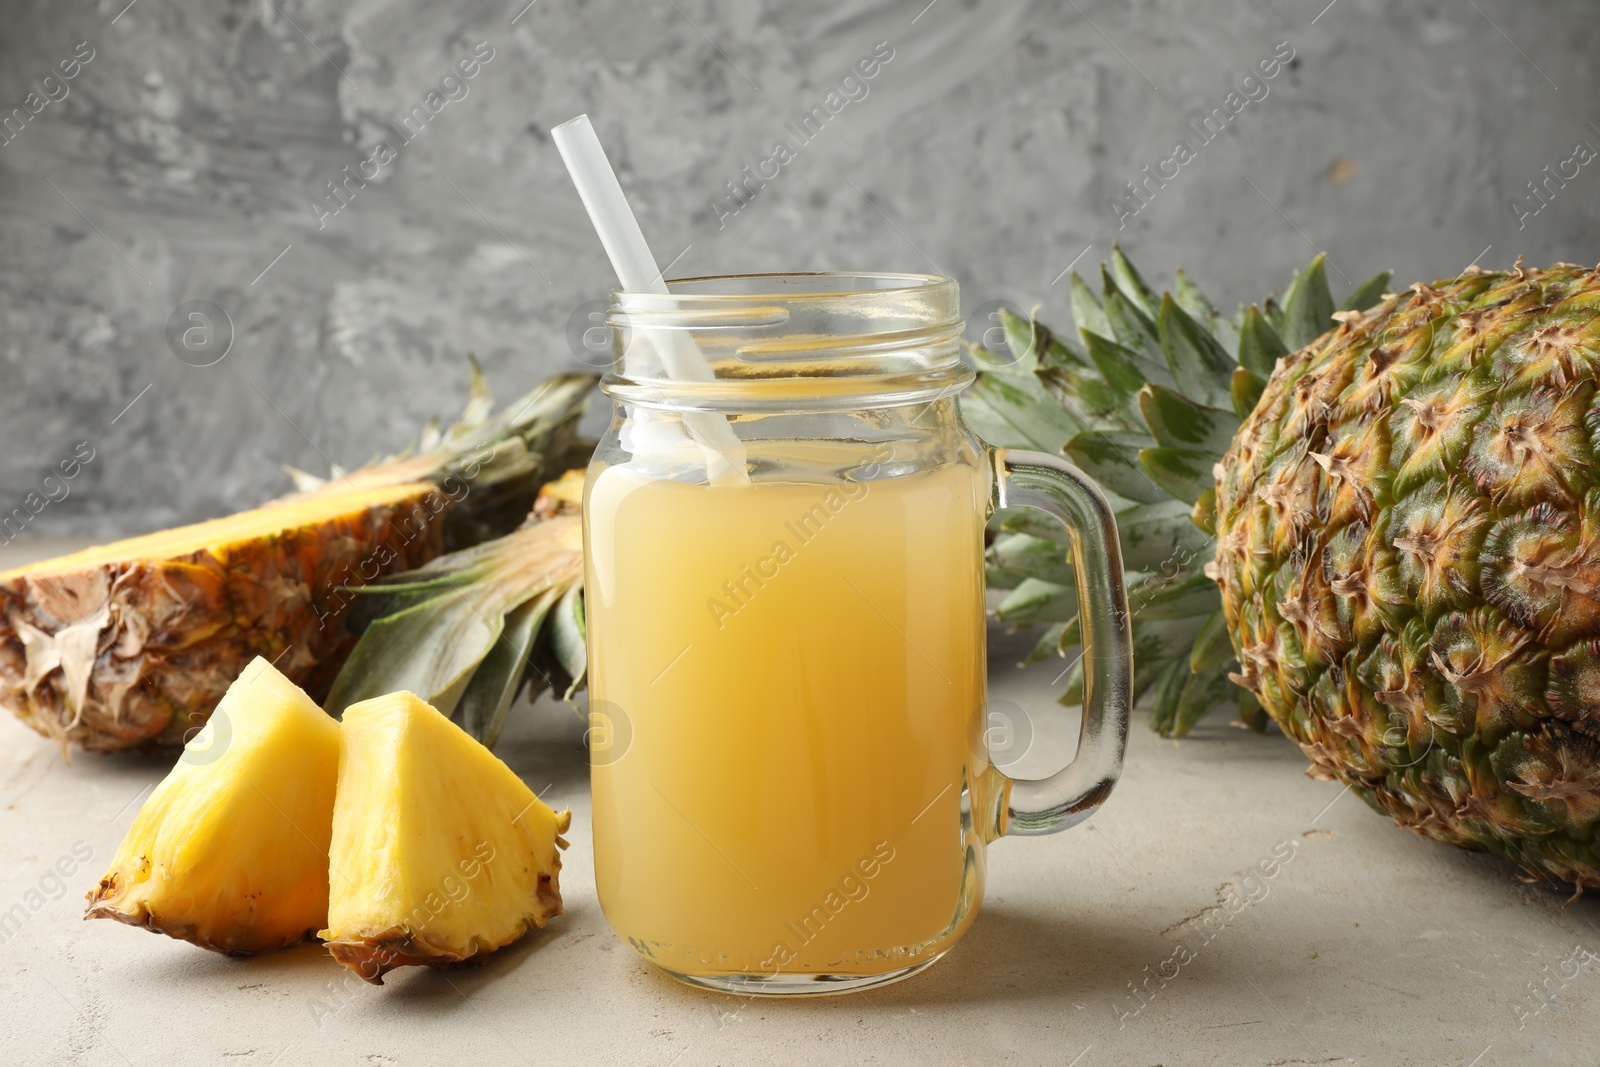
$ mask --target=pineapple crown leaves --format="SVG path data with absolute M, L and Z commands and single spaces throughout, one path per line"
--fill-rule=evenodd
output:
M 1136 697 L 1153 690 L 1152 727 L 1165 736 L 1181 736 L 1230 693 L 1229 675 L 1238 671 L 1222 613 L 1219 589 L 1203 572 L 1214 551 L 1214 468 L 1262 394 L 1278 359 L 1315 341 L 1347 313 L 1364 311 L 1381 300 L 1391 275 L 1376 274 L 1335 305 L 1321 254 L 1293 277 L 1283 294 L 1223 316 L 1180 268 L 1170 291 L 1158 295 L 1115 244 L 1109 263 L 1102 265 L 1099 295 L 1074 271 L 1070 278 L 1070 300 L 1078 341 L 1062 337 L 1034 318 L 1000 311 L 1008 353 L 968 349 L 981 373 L 961 403 L 976 432 L 995 445 L 1063 453 L 1107 490 L 1116 512 L 1133 620 Z M 1010 590 L 995 613 L 1006 624 L 1046 627 L 1027 662 L 1065 651 L 1079 643 L 1075 582 L 1061 531 L 1027 510 L 999 514 L 986 565 L 991 587 Z M 1249 692 L 1239 691 L 1239 718 L 1252 728 L 1265 729 L 1266 717 Z M 1062 704 L 1082 701 L 1082 660 L 1072 667 Z
M 332 482 L 423 481 L 446 482 L 453 476 L 482 489 L 522 480 L 545 465 L 551 452 L 571 447 L 576 422 L 599 378 L 593 375 L 565 374 L 548 378 L 518 400 L 496 413 L 493 394 L 476 358 L 469 353 L 469 398 L 460 416 L 444 430 L 437 417 L 429 421 L 416 442 L 394 455 L 377 457 L 352 472 L 335 465 L 327 479 L 290 467 L 284 467 L 298 492 L 313 492 Z
M 447 550 L 473 545 L 513 530 L 524 520 L 541 481 L 550 473 L 587 461 L 594 445 L 578 437 L 578 422 L 599 379 L 591 374 L 561 374 L 547 379 L 513 403 L 496 412 L 492 394 L 476 360 L 469 356 L 470 376 L 469 399 L 460 417 L 443 431 L 435 419 L 411 447 L 347 473 L 336 468 L 328 480 L 290 469 L 298 493 L 318 493 L 431 481 L 450 502 L 444 513 L 443 537 Z
M 360 596 L 350 621 L 363 632 L 332 687 L 325 708 L 334 716 L 358 701 L 400 690 L 417 693 L 489 747 L 495 744 L 511 704 L 525 681 L 531 681 L 535 693 L 564 675 L 569 698 L 585 676 L 585 620 L 581 593 L 582 551 L 580 519 L 574 514 L 560 514 L 521 527 L 506 536 L 437 558 L 425 566 L 349 589 Z
M 401 690 L 416 693 L 447 715 L 454 715 L 471 735 L 492 748 L 516 694 L 530 679 L 535 691 L 564 681 L 569 698 L 585 675 L 581 525 L 574 512 L 581 495 L 581 472 L 570 472 L 534 497 L 539 481 L 573 463 L 586 462 L 592 447 L 576 437 L 576 424 L 598 379 L 591 375 L 557 375 L 498 413 L 479 365 L 469 357 L 471 376 L 468 404 L 448 430 L 431 423 L 412 449 L 353 473 L 353 480 L 435 481 L 454 503 L 445 513 L 445 546 L 467 545 L 417 568 L 343 590 L 357 596 L 348 623 L 361 634 L 334 683 L 325 706 L 334 716 L 361 700 Z

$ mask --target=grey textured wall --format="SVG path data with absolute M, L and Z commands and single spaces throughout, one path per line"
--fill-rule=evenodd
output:
M 109 535 L 218 514 L 281 492 L 280 463 L 320 470 L 401 446 L 427 416 L 464 400 L 463 352 L 476 351 L 504 396 L 577 361 L 566 339 L 572 309 L 606 292 L 609 272 L 548 137 L 549 127 L 582 110 L 592 115 L 657 252 L 679 274 L 834 268 L 938 270 L 960 279 L 968 309 L 1000 296 L 1064 319 L 1067 263 L 1091 266 L 1117 237 L 1153 277 L 1181 264 L 1228 304 L 1277 288 L 1317 247 L 1328 250 L 1336 289 L 1390 266 L 1407 282 L 1514 259 L 1597 261 L 1599 165 L 1573 162 L 1578 142 L 1598 147 L 1600 28 L 1584 0 L 1454 2 L 1159 0 L 1048 3 L 623 0 L 359 0 L 10 0 L 0 24 L 0 109 L 14 109 L 1 151 L 0 511 L 9 511 L 83 441 L 95 455 L 27 534 Z M 203 368 L 176 359 L 165 336 L 175 308 L 194 299 L 226 308 L 236 335 L 225 360 Z M 825 98 L 880 41 L 894 52 L 817 135 L 802 146 L 784 124 Z M 735 215 L 723 184 L 767 160 L 784 137 L 795 157 Z M 335 215 L 324 183 L 355 173 L 385 140 L 395 152 Z M 1511 202 L 1547 164 L 1573 176 L 1519 216 Z M 1227 129 L 1206 143 L 1186 121 L 1232 104 Z M 1177 176 L 1145 185 L 1149 203 L 1118 199 L 1146 165 Z M 470 78 L 439 84 L 473 50 L 489 57 Z M 1282 41 L 1295 55 L 1289 67 L 1258 77 Z M 420 106 L 430 118 L 407 144 L 401 120 Z M 1168 161 L 1183 138 L 1194 158 Z

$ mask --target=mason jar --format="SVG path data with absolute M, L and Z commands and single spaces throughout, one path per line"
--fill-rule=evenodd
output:
M 615 414 L 589 468 L 584 505 L 594 856 L 599 899 L 610 925 L 641 957 L 690 984 L 746 994 L 830 993 L 882 984 L 911 974 L 943 955 L 971 925 L 983 895 L 986 844 L 1005 834 L 1046 834 L 1074 825 L 1105 800 L 1120 773 L 1132 684 L 1129 622 L 1114 517 L 1097 487 L 1061 456 L 990 448 L 963 421 L 957 395 L 974 377 L 961 358 L 958 286 L 947 278 L 909 274 L 806 273 L 701 278 L 670 282 L 668 294 L 614 292 L 609 315 L 617 359 L 602 385 Z M 1087 665 L 1080 747 L 1069 766 L 1043 781 L 1012 780 L 993 766 L 985 745 L 984 524 L 997 507 L 1022 505 L 1050 512 L 1069 532 Z

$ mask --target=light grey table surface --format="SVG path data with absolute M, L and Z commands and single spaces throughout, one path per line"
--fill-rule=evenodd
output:
M 362 984 L 313 945 L 239 961 L 116 923 L 80 921 L 84 900 L 164 765 L 144 758 L 79 756 L 65 765 L 55 747 L 8 717 L 0 725 L 0 913 L 14 916 L 0 937 L 0 1063 L 301 1065 L 562 1064 L 843 1064 L 1277 1065 L 1337 1063 L 1485 1067 L 1600 1063 L 1600 928 L 1600 904 L 1519 879 L 1503 862 L 1413 837 L 1334 785 L 1304 777 L 1305 760 L 1289 742 L 1230 728 L 1221 714 L 1180 743 L 1156 739 L 1137 712 L 1124 777 L 1111 802 L 1084 827 L 1052 838 L 1005 840 L 990 847 L 988 895 L 972 931 L 944 960 L 912 979 L 877 991 L 798 1002 L 738 999 L 687 988 L 653 971 L 610 933 L 595 901 L 588 823 L 587 770 L 572 716 L 553 703 L 520 707 L 498 751 L 527 782 L 574 815 L 561 881 L 566 913 L 478 970 L 394 972 L 382 988 Z M 1038 712 L 1037 739 L 1017 770 L 1044 772 L 1071 750 L 1072 714 L 1047 702 L 1057 663 L 1016 671 L 1017 641 L 994 637 L 991 696 Z M 61 547 L 60 543 L 0 549 L 0 568 Z M 76 873 L 58 882 L 51 873 L 65 856 Z

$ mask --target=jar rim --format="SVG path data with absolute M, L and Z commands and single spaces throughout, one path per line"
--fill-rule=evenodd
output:
M 717 380 L 710 382 L 693 382 L 629 379 L 612 373 L 603 376 L 598 389 L 610 399 L 635 406 L 660 410 L 734 414 L 829 412 L 890 408 L 931 402 L 960 394 L 975 380 L 976 372 L 962 363 L 954 366 L 920 373 L 850 378 L 819 378 L 807 380 L 812 389 L 802 395 L 794 392 L 794 379 Z
M 934 293 L 957 286 L 956 281 L 946 276 L 912 272 L 842 271 L 783 271 L 682 277 L 663 280 L 669 291 L 664 294 L 614 288 L 609 292 L 614 302 L 626 297 L 629 302 L 656 299 L 674 301 L 759 301 L 781 296 L 787 299 L 826 298 L 891 294 Z M 802 281 L 828 279 L 902 284 L 868 284 L 849 287 L 805 289 L 776 287 L 769 289 L 752 288 L 748 291 L 710 292 L 684 291 L 682 287 L 701 285 L 758 281 Z
M 770 411 L 831 410 L 864 406 L 898 406 L 961 390 L 973 376 L 960 357 L 959 283 L 948 277 L 910 272 L 805 271 L 703 276 L 668 280 L 666 293 L 614 290 L 606 324 L 613 327 L 617 358 L 600 385 L 605 394 L 626 403 L 708 411 Z M 710 378 L 668 378 L 657 349 L 680 344 L 686 335 L 702 350 Z

